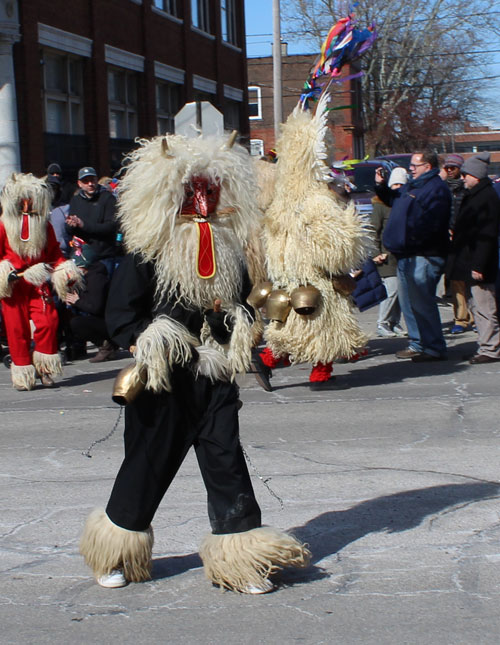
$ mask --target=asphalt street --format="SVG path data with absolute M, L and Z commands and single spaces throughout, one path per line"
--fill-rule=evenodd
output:
M 241 435 L 265 523 L 290 531 L 308 543 L 314 557 L 309 569 L 283 573 L 277 592 L 257 597 L 218 591 L 205 579 L 197 549 L 209 527 L 204 490 L 194 456 L 191 452 L 156 514 L 153 581 L 110 591 L 97 586 L 78 552 L 78 539 L 86 517 L 93 507 L 105 505 L 122 456 L 123 419 L 110 397 L 113 379 L 130 358 L 94 365 L 85 360 L 67 365 L 57 388 L 18 392 L 11 388 L 9 371 L 0 364 L 2 514 L 0 521 L 0 643 L 5 644 L 127 643 L 220 644 L 331 644 L 492 645 L 500 642 L 499 391 L 500 364 L 470 366 L 461 356 L 475 351 L 475 333 L 449 338 L 449 361 L 422 364 L 396 360 L 394 352 L 405 347 L 404 339 L 372 339 L 368 356 L 357 362 L 334 366 L 341 390 L 311 393 L 307 383 L 309 366 L 301 365 L 274 370 L 272 393 L 263 392 L 251 374 L 239 378 L 243 405 L 240 415 Z M 374 335 L 376 311 L 361 314 L 362 325 Z M 442 321 L 449 322 L 452 310 L 441 306 Z

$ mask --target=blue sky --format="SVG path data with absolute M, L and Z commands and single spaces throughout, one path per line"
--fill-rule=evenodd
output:
M 271 49 L 273 25 L 273 0 L 245 0 L 245 13 L 247 40 L 247 57 L 264 56 L 269 56 L 273 53 Z M 500 102 L 500 78 L 491 79 L 488 95 L 488 99 L 491 103 L 492 111 L 494 115 L 498 113 L 496 107 Z M 288 48 L 289 54 L 312 53 L 316 51 L 308 42 L 289 43 Z M 485 75 L 500 75 L 500 57 L 498 53 L 486 70 L 482 70 Z M 494 127 L 500 128 L 500 117 L 485 119 L 485 122 Z M 286 41 L 285 25 L 281 23 L 282 39 Z
M 273 0 L 245 0 L 245 14 L 247 38 L 247 54 L 249 57 L 262 56 L 268 56 L 272 54 L 272 47 L 271 49 L 273 26 Z M 313 53 L 315 50 L 310 44 L 302 42 L 297 43 L 290 43 L 288 49 L 289 53 L 293 54 L 304 53 Z M 281 31 L 286 31 L 282 22 Z M 286 40 L 285 36 L 282 40 Z

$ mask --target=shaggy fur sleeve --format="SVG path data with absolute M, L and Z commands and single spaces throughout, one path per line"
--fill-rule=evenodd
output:
M 26 281 L 35 286 L 39 286 L 46 282 L 50 279 L 50 271 L 45 263 L 40 262 L 31 266 L 24 271 L 22 276 Z
M 7 260 L 0 261 L 0 299 L 6 298 L 12 296 L 12 283 L 8 283 L 8 276 L 14 269 L 13 265 Z
M 81 287 L 83 283 L 82 276 L 75 264 L 70 259 L 59 264 L 52 273 L 52 282 L 55 290 L 60 299 L 64 301 L 68 293 L 69 288 L 73 289 Z
M 209 325 L 205 322 L 201 332 L 201 338 L 204 345 L 210 347 L 214 347 L 225 354 L 227 358 L 227 364 L 229 368 L 231 380 L 234 380 L 237 373 L 244 373 L 249 369 L 251 360 L 251 349 L 254 343 L 253 326 L 254 321 L 248 310 L 242 306 L 238 305 L 227 312 L 231 319 L 232 331 L 228 345 L 221 345 L 211 336 Z
M 163 390 L 171 392 L 171 384 L 170 375 L 172 366 L 178 364 L 182 365 L 191 360 L 194 348 L 200 343 L 185 327 L 167 316 L 158 316 L 137 338 L 135 353 L 135 358 L 138 369 L 144 368 L 147 372 L 147 379 L 146 388 L 158 393 Z
M 370 225 L 361 218 L 352 202 L 345 205 L 340 205 L 322 195 L 310 199 L 305 207 L 310 215 L 305 226 L 304 237 L 299 244 L 298 256 L 304 254 L 304 260 L 307 265 L 315 266 L 332 275 L 344 274 L 361 265 L 366 257 L 372 245 Z

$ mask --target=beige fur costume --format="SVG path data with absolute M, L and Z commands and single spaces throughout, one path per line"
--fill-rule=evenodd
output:
M 339 357 L 351 355 L 367 341 L 353 314 L 349 298 L 334 289 L 331 278 L 345 274 L 360 266 L 366 255 L 369 241 L 367 228 L 352 203 L 345 203 L 327 186 L 331 178 L 326 162 L 325 134 L 327 130 L 327 98 L 323 96 L 314 115 L 297 106 L 282 128 L 282 133 L 277 145 L 276 179 L 273 198 L 267 210 L 264 225 L 264 238 L 268 271 L 274 289 L 283 289 L 289 294 L 300 285 L 314 285 L 322 295 L 319 306 L 312 315 L 299 315 L 292 309 L 285 323 L 272 321 L 266 329 L 265 336 L 268 346 L 276 357 L 289 355 L 292 362 L 328 363 Z
M 204 540 L 200 552 L 207 578 L 222 588 L 251 593 L 270 590 L 268 577 L 285 566 L 306 566 L 310 554 L 305 546 L 290 535 L 260 525 L 260 510 L 255 499 L 239 441 L 237 417 L 238 399 L 234 376 L 248 369 L 251 360 L 252 328 L 250 313 L 244 305 L 245 259 L 250 254 L 248 241 L 260 225 L 254 203 L 255 187 L 249 156 L 244 147 L 228 145 L 227 138 L 187 138 L 175 135 L 141 142 L 141 147 L 131 155 L 131 162 L 120 188 L 119 212 L 127 254 L 119 268 L 109 295 L 106 321 L 112 338 L 123 346 L 135 345 L 137 379 L 146 374 L 144 391 L 127 406 L 125 459 L 115 481 L 106 510 L 94 512 L 87 521 L 79 548 L 100 584 L 118 568 L 126 581 L 142 581 L 150 578 L 153 537 L 151 521 L 187 451 L 194 445 L 207 490 L 212 534 Z M 199 273 L 201 227 L 208 225 L 212 231 L 216 270 L 210 277 Z M 229 338 L 218 341 L 209 322 L 215 300 L 220 299 Z M 220 198 L 206 213 L 196 209 L 190 201 L 201 187 L 213 196 L 220 185 Z

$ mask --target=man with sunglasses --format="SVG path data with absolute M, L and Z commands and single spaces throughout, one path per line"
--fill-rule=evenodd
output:
M 66 221 L 66 229 L 71 236 L 75 235 L 83 240 L 91 247 L 96 259 L 101 261 L 106 267 L 110 278 L 114 267 L 116 250 L 115 243 L 118 226 L 115 216 L 115 210 L 116 200 L 112 193 L 98 184 L 97 173 L 93 167 L 82 167 L 78 173 L 78 186 L 79 190 L 72 198 L 70 202 L 69 216 Z
M 414 362 L 423 362 L 445 360 L 448 356 L 436 300 L 436 287 L 443 272 L 449 243 L 448 229 L 451 211 L 451 192 L 439 175 L 438 158 L 434 151 L 414 151 L 409 168 L 412 180 L 396 191 L 391 191 L 378 171 L 375 177 L 377 185 L 376 191 L 379 197 L 392 208 L 383 236 L 384 246 L 397 257 L 398 295 L 407 326 L 409 341 L 409 347 L 396 353 L 397 358 L 410 359 Z

